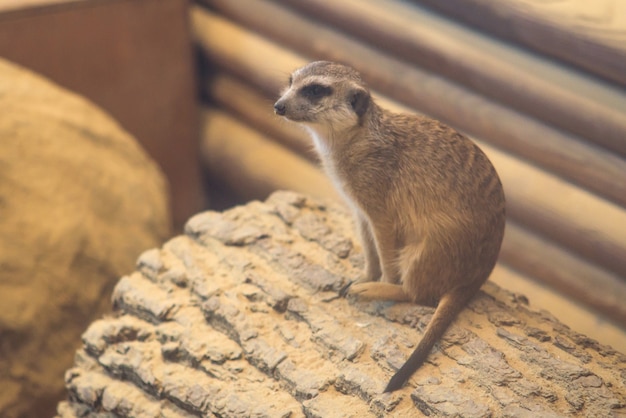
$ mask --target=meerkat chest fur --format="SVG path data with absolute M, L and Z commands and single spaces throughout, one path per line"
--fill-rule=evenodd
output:
M 338 132 L 330 131 L 324 127 L 309 126 L 304 126 L 311 138 L 325 172 L 336 188 L 342 195 L 348 204 L 352 205 L 355 197 L 351 189 L 350 175 L 354 170 L 350 168 L 352 158 L 344 158 L 351 153 L 348 147 L 343 147 L 349 143 L 346 139 L 351 135 L 346 132 Z M 352 132 L 355 136 L 359 132 Z
M 307 132 L 311 138 L 316 152 L 320 158 L 325 167 L 330 167 L 330 165 L 334 166 L 331 149 L 331 138 L 332 133 L 314 126 L 306 125 L 304 127 Z

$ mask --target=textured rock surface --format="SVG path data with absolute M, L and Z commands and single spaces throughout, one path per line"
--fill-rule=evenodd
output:
M 548 314 L 530 311 L 526 300 L 488 283 L 439 342 L 427 362 L 401 391 L 390 394 L 380 393 L 392 373 L 402 364 L 419 339 L 434 310 L 413 305 L 338 298 L 337 292 L 347 280 L 357 277 L 364 261 L 354 245 L 350 219 L 340 207 L 326 206 L 294 193 L 283 192 L 272 195 L 265 203 L 256 202 L 221 213 L 207 212 L 189 219 L 185 236 L 176 237 L 159 249 L 148 250 L 138 260 L 137 271 L 121 279 L 113 293 L 117 315 L 93 322 L 83 335 L 83 347 L 77 354 L 75 366 L 65 374 L 70 399 L 58 406 L 59 417 L 159 416 L 274 417 L 462 416 L 467 417 L 517 417 L 614 416 L 626 411 L 626 357 L 566 328 Z M 506 274 L 500 266 L 494 274 Z
M 64 396 L 63 373 L 71 364 L 82 333 L 88 324 L 110 308 L 109 295 L 120 276 L 132 270 L 136 257 L 145 249 L 162 243 L 169 234 L 169 217 L 166 185 L 160 171 L 135 142 L 119 125 L 92 104 L 24 69 L 0 59 L 0 417 L 43 417 L 52 415 L 59 400 Z

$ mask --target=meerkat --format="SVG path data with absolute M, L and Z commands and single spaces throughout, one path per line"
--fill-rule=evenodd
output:
M 391 392 L 401 388 L 426 359 L 436 342 L 489 276 L 495 265 L 500 249 L 505 227 L 505 197 L 499 177 L 486 155 L 468 138 L 438 121 L 424 116 L 391 113 L 376 104 L 360 74 L 350 67 L 328 61 L 316 61 L 294 71 L 289 79 L 289 84 L 273 107 L 276 114 L 301 125 L 309 132 L 324 169 L 352 211 L 365 255 L 365 273 L 348 288 L 347 292 L 362 298 L 409 302 L 436 307 L 422 339 L 407 361 L 389 381 L 384 392 Z

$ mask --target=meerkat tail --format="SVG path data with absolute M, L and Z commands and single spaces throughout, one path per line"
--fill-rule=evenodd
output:
M 434 345 L 441 337 L 460 311 L 463 310 L 468 299 L 468 293 L 472 294 L 475 292 L 470 292 L 467 290 L 445 294 L 441 299 L 435 311 L 431 320 L 427 326 L 423 337 L 414 351 L 405 363 L 395 374 L 390 380 L 383 392 L 392 392 L 401 388 L 413 374 L 424 362 L 431 351 Z

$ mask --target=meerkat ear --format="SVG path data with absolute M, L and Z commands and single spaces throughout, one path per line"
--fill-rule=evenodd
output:
M 361 87 L 355 87 L 350 93 L 350 103 L 353 109 L 359 118 L 365 113 L 369 106 L 370 100 L 370 93 L 365 89 Z

